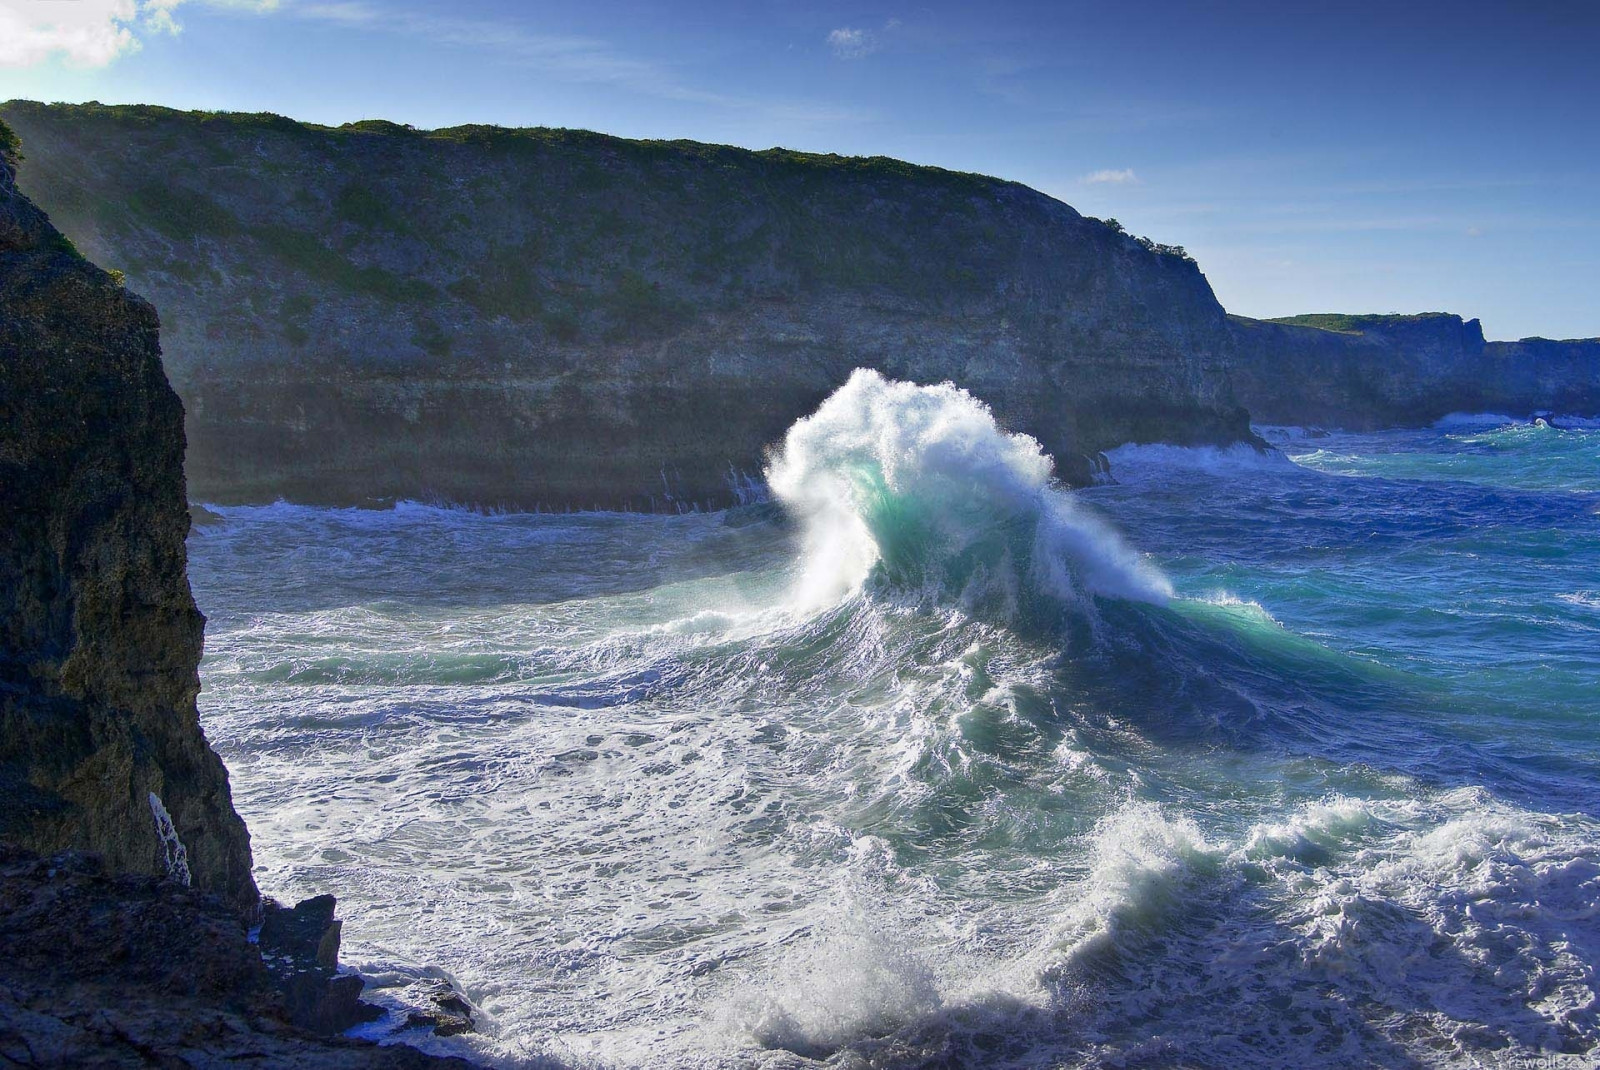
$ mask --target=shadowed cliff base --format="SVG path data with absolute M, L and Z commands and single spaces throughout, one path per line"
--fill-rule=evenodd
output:
M 0 950 L 7 967 L 0 985 L 0 1063 L 37 1070 L 60 1068 L 226 1067 L 246 1065 L 264 1070 L 314 1070 L 337 1067 L 358 1070 L 471 1070 L 465 1060 L 437 1058 L 403 1045 L 380 1047 L 369 1041 L 315 1035 L 317 1021 L 297 1012 L 292 983 L 285 998 L 284 961 L 270 968 L 248 938 L 244 924 L 224 902 L 169 881 L 146 877 L 106 875 L 97 858 L 72 852 L 40 859 L 0 846 Z
M 322 128 L 267 115 L 183 113 L 160 108 L 11 104 L 0 109 L 31 146 L 22 184 L 92 256 L 118 267 L 163 310 L 169 371 L 188 408 L 191 494 L 204 501 L 354 504 L 406 496 L 530 508 L 680 509 L 730 504 L 781 432 L 864 365 L 913 382 L 955 381 L 990 403 L 1005 425 L 1037 436 L 1069 482 L 1088 482 L 1098 453 L 1126 441 L 1208 444 L 1254 441 L 1224 371 L 1231 343 L 1223 312 L 1196 265 L 1180 251 L 1142 241 L 1019 184 L 892 161 L 614 138 L 580 131 L 470 127 L 424 132 L 377 121 Z

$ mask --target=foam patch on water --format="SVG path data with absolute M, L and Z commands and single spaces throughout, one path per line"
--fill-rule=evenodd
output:
M 874 579 L 888 587 L 1014 611 L 1038 595 L 1074 605 L 1087 595 L 1161 602 L 1171 596 L 1171 585 L 1116 534 L 1052 484 L 1052 461 L 1031 436 L 1003 432 L 986 405 L 954 385 L 923 386 L 887 380 L 875 371 L 860 369 L 812 415 L 793 424 L 767 470 L 767 480 L 777 500 L 801 521 L 804 545 L 802 575 L 795 592 L 796 603 L 810 608 L 830 605 Z
M 1107 452 L 1112 477 L 1120 482 L 1135 481 L 1176 471 L 1199 471 L 1210 475 L 1225 476 L 1263 472 L 1279 472 L 1294 469 L 1293 463 L 1278 449 L 1260 449 L 1245 442 L 1225 447 L 1205 446 L 1186 447 L 1163 444 L 1126 444 Z
M 1451 413 L 1437 420 L 1433 426 L 1440 430 L 1481 430 L 1511 425 L 1528 424 L 1528 418 L 1492 413 Z
M 1282 628 L 1281 622 L 1277 621 L 1265 607 L 1255 600 L 1242 598 L 1230 592 L 1224 591 L 1215 591 L 1200 596 L 1195 600 L 1256 624 L 1268 624 Z
M 1465 788 L 1430 802 L 1410 801 L 1371 805 L 1370 820 L 1398 830 L 1355 856 L 1282 877 L 1298 901 L 1303 960 L 1355 991 L 1398 1008 L 1418 1008 L 1437 1034 L 1453 1037 L 1464 1051 L 1497 1047 L 1508 1041 L 1533 1050 L 1576 1051 L 1595 1042 L 1600 990 L 1593 965 L 1600 948 L 1600 851 L 1591 822 L 1531 813 L 1497 803 L 1480 791 Z
M 760 1047 L 782 1049 L 813 1058 L 824 1057 L 853 1042 L 885 1036 L 937 1011 L 941 1000 L 935 975 L 893 932 L 871 922 L 871 915 L 847 900 L 839 904 L 836 921 L 796 938 L 780 953 L 764 984 L 745 996 L 733 1015 L 737 1025 Z

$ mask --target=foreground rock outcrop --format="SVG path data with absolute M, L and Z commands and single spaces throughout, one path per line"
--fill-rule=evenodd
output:
M 283 996 L 281 982 L 247 938 L 246 926 L 228 903 L 166 879 L 106 874 L 97 858 L 72 852 L 44 858 L 0 848 L 0 1064 L 30 1068 L 254 1067 L 263 1070 L 317 1070 L 334 1067 L 361 1070 L 469 1070 L 466 1061 L 431 1057 L 404 1045 L 380 1047 L 365 1041 L 313 1036 L 293 1020 L 293 1007 Z
M 17 141 L 0 123 L 0 731 L 0 1062 L 20 1067 L 429 1067 L 467 1064 L 324 1037 L 373 1014 L 357 1000 L 363 981 L 337 970 L 338 931 L 330 896 L 288 910 L 266 903 L 264 958 L 246 931 L 259 906 L 246 828 L 232 807 L 226 771 L 201 732 L 196 705 L 203 624 L 186 577 L 183 411 L 162 370 L 154 309 L 82 257 L 14 187 Z
M 862 365 L 921 383 L 951 379 L 990 403 L 1006 426 L 1036 435 L 1069 480 L 1088 480 L 1097 452 L 1127 441 L 1219 443 L 1250 439 L 1246 416 L 1227 387 L 1228 331 L 1223 311 L 1194 262 L 1015 183 L 890 161 L 622 139 L 581 132 L 470 127 L 424 132 L 375 121 L 325 129 L 271 116 L 182 113 L 161 108 L 9 104 L 0 109 L 31 145 L 22 184 L 94 258 L 117 267 L 162 310 L 169 369 L 188 409 L 190 491 L 201 501 L 358 503 L 403 496 L 529 507 L 671 509 L 732 501 L 743 477 L 760 473 L 764 449 Z
M 0 125 L 0 815 L 0 840 L 45 853 L 69 847 L 97 851 L 114 871 L 173 876 L 246 912 L 256 904 L 247 831 L 232 807 L 226 770 L 202 734 L 196 704 L 204 619 L 193 602 L 185 571 L 188 522 L 183 466 L 183 408 L 162 372 L 154 308 L 83 258 L 14 187 L 16 143 Z
M 1231 372 L 1235 390 L 1257 423 L 1306 425 L 1361 430 L 1427 425 L 1452 412 L 1492 412 L 1524 417 L 1540 411 L 1600 416 L 1600 339 L 1557 341 L 1530 338 L 1516 342 L 1486 342 L 1479 321 L 1441 313 L 1414 315 L 1313 315 L 1273 321 L 1229 317 L 1236 344 Z

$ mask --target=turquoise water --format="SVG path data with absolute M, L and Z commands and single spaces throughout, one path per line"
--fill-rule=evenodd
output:
M 1538 1055 L 1591 1062 L 1600 1040 L 1594 967 L 1600 947 L 1600 431 L 1478 424 L 1361 436 L 1269 432 L 1282 454 L 1126 448 L 1112 455 L 1116 484 L 1063 494 L 1032 440 L 1006 435 L 964 394 L 859 377 L 790 435 L 768 474 L 775 504 L 691 517 L 485 515 L 411 505 L 383 511 L 235 507 L 190 540 L 192 582 L 209 621 L 202 713 L 253 833 L 261 885 L 282 898 L 334 890 L 348 920 L 347 952 L 399 1007 L 408 981 L 434 970 L 452 977 L 483 1012 L 482 1035 L 431 1043 L 513 1066 L 1509 1066 Z

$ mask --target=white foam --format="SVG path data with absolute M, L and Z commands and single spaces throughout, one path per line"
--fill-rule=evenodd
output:
M 181 840 L 170 815 L 163 802 L 155 792 L 148 792 L 148 800 L 158 837 L 162 846 L 164 867 L 170 879 L 186 887 L 191 884 L 191 875 L 186 848 Z
M 955 577 L 967 593 L 979 585 L 1014 601 L 1029 584 L 1069 601 L 1084 593 L 1160 602 L 1171 596 L 1169 582 L 1107 527 L 1052 485 L 1052 461 L 1031 436 L 1004 433 L 985 404 L 952 384 L 925 386 L 887 380 L 875 371 L 860 369 L 815 412 L 792 426 L 768 469 L 767 480 L 778 500 L 802 522 L 804 546 L 802 575 L 794 593 L 798 605 L 826 606 L 859 589 L 879 566 L 904 581 L 941 589 Z M 1014 535 L 1032 529 L 1031 545 L 1015 545 Z
M 779 1048 L 805 1055 L 822 1056 L 857 1040 L 886 1035 L 938 1010 L 941 1000 L 935 974 L 891 932 L 875 925 L 863 906 L 845 900 L 838 907 L 835 922 L 795 937 L 777 958 L 762 984 L 745 993 L 733 1016 L 739 1027 L 761 1048 Z
M 1511 425 L 1520 425 L 1529 423 L 1528 418 L 1492 413 L 1451 413 L 1437 420 L 1433 425 L 1436 430 L 1454 430 L 1487 429 Z
M 1275 472 L 1295 469 L 1293 463 L 1277 449 L 1262 450 L 1244 442 L 1225 447 L 1204 446 L 1186 447 L 1163 444 L 1126 444 L 1108 452 L 1112 477 L 1119 482 L 1128 482 L 1166 474 L 1175 470 L 1198 471 L 1214 475 L 1229 475 L 1262 471 Z
M 1198 875 L 1214 871 L 1221 855 L 1190 818 L 1170 815 L 1151 802 L 1131 802 L 1101 822 L 1094 833 L 1089 877 L 1065 890 L 1067 902 L 1036 966 L 1042 980 L 1055 985 L 1073 982 L 1075 971 L 1087 960 L 1097 959 L 1143 942 L 1156 933 L 1180 903 L 1185 886 Z

